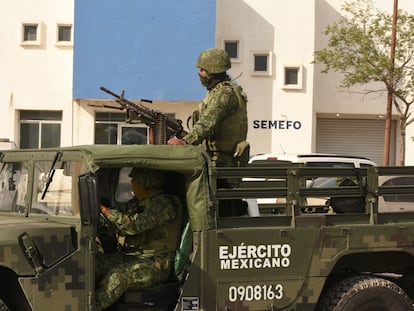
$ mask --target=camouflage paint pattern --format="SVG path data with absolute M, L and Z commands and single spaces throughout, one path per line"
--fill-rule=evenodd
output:
M 377 186 L 378 174 L 391 175 L 407 174 L 414 175 L 414 167 L 378 168 L 368 171 L 368 184 L 366 214 L 300 214 L 300 197 L 311 190 L 302 187 L 301 178 L 315 174 L 331 174 L 332 170 L 294 168 L 285 170 L 288 208 L 286 214 L 257 217 L 232 217 L 217 220 L 210 211 L 217 207 L 217 199 L 227 195 L 231 198 L 258 195 L 261 189 L 242 189 L 238 192 L 215 188 L 218 172 L 201 149 L 193 146 L 84 146 L 49 150 L 13 150 L 0 153 L 1 162 L 24 162 L 28 168 L 27 188 L 32 189 L 36 184 L 33 178 L 35 161 L 53 161 L 57 150 L 64 152 L 57 167 L 68 161 L 82 161 L 86 168 L 77 173 L 93 172 L 102 167 L 139 166 L 174 171 L 186 177 L 186 199 L 193 236 L 193 255 L 176 310 L 282 310 L 315 310 L 328 277 L 365 273 L 393 273 L 412 280 L 414 268 L 414 212 L 379 213 L 377 203 L 378 196 L 385 193 L 414 193 L 412 185 L 390 188 Z M 0 211 L 0 298 L 6 302 L 13 302 L 16 310 L 44 310 L 51 309 L 70 311 L 95 310 L 95 226 L 79 216 L 34 215 L 10 211 Z M 272 169 L 248 168 L 230 176 L 240 179 L 244 176 L 271 177 Z M 22 237 L 30 237 L 41 256 L 40 267 L 33 264 L 28 246 L 22 243 Z M 352 191 L 359 193 L 359 188 L 335 189 L 335 195 L 344 193 L 355 195 Z M 82 217 L 88 214 L 83 210 L 93 207 L 79 204 Z M 30 206 L 32 192 L 28 190 L 25 205 Z M 145 265 L 147 261 L 137 258 L 136 267 Z M 326 196 L 331 189 L 326 189 L 326 194 L 319 190 L 318 195 Z M 11 295 L 5 285 L 13 286 Z M 26 301 L 29 307 L 21 307 Z
M 209 73 L 213 74 L 226 72 L 227 70 L 231 68 L 231 62 L 229 56 L 225 50 L 213 48 L 214 49 L 208 49 L 201 52 L 197 60 L 196 65 L 197 68 L 204 69 L 208 71 Z
M 75 226 L 52 223 L 43 220 L 37 223 L 40 219 L 22 222 L 16 222 L 2 225 L 2 238 L 0 244 L 0 265 L 10 269 L 20 276 L 18 281 L 24 292 L 27 302 L 31 305 L 33 310 L 39 310 L 40 305 L 61 305 L 63 301 L 62 310 L 88 310 L 84 308 L 88 303 L 88 289 L 91 285 L 85 277 L 87 263 L 91 261 L 88 238 L 82 238 L 76 232 L 82 232 L 79 226 L 76 231 Z M 19 238 L 24 234 L 30 236 L 39 251 L 41 267 L 37 270 L 27 254 Z
M 237 167 L 236 162 L 233 158 L 238 143 L 246 140 L 247 132 L 247 112 L 246 108 L 247 98 L 240 86 L 233 85 L 231 81 L 224 81 L 217 84 L 216 86 L 209 90 L 206 96 L 200 104 L 198 111 L 198 118 L 195 122 L 191 130 L 183 139 L 189 144 L 197 145 L 201 143 L 207 151 L 214 162 L 219 166 L 224 166 L 230 164 Z
M 166 281 L 171 274 L 172 264 L 171 256 L 151 256 L 128 254 L 117 252 L 118 253 L 102 254 L 98 255 L 96 265 L 98 279 L 104 273 L 97 286 L 95 295 L 96 303 L 96 310 L 100 311 L 110 306 L 117 301 L 120 296 L 129 289 L 138 289 L 147 288 Z
M 96 270 L 96 275 L 98 283 L 96 291 L 96 309 L 100 311 L 108 307 L 118 300 L 121 295 L 129 289 L 141 289 L 165 282 L 172 272 L 173 260 L 178 244 L 181 227 L 181 213 L 182 207 L 178 197 L 164 194 L 161 190 L 156 190 L 140 202 L 140 212 L 136 206 L 126 204 L 127 210 L 122 206 L 122 211 L 111 209 L 107 217 L 117 228 L 119 234 L 125 238 L 125 244 L 119 247 L 129 252 L 128 255 L 122 251 L 106 254 L 101 254 L 97 257 Z M 152 181 L 150 185 L 161 185 Z M 159 175 L 151 175 L 151 179 Z M 132 174 L 135 178 L 138 173 Z

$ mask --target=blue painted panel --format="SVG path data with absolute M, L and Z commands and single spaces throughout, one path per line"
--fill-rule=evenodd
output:
M 125 89 L 127 98 L 136 99 L 142 98 L 156 100 L 198 100 L 205 95 L 205 89 L 200 85 L 195 65 L 198 55 L 203 49 L 214 47 L 215 39 L 215 0 L 75 0 L 74 59 L 73 98 L 108 98 L 107 94 L 98 89 L 102 85 L 116 92 Z

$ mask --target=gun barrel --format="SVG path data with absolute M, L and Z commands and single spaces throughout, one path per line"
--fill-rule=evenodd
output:
M 102 86 L 100 86 L 100 89 L 105 92 L 113 96 L 114 97 L 118 98 L 119 100 L 121 97 L 121 96 L 115 93 L 114 93 L 108 89 Z
M 184 131 L 181 124 L 178 120 L 172 119 L 168 117 L 163 113 L 159 111 L 155 111 L 141 104 L 136 104 L 124 98 L 124 91 L 119 95 L 100 85 L 100 89 L 114 97 L 117 102 L 121 105 L 121 109 L 126 109 L 129 115 L 128 111 L 134 111 L 137 117 L 144 123 L 148 126 L 152 128 L 157 132 L 161 133 L 165 131 L 167 135 L 171 136 L 174 135 L 180 138 Z M 152 103 L 152 100 L 147 100 L 141 99 L 141 101 Z M 161 138 L 165 141 L 165 136 Z

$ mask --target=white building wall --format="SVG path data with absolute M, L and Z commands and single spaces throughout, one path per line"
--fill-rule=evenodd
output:
M 313 65 L 311 65 L 314 40 L 314 1 L 303 1 L 299 0 L 285 1 L 279 1 L 265 0 L 261 1 L 247 0 L 217 0 L 217 26 L 216 46 L 223 47 L 224 40 L 240 40 L 241 56 L 240 63 L 234 63 L 230 72 L 233 77 L 243 73 L 237 80 L 243 87 L 247 94 L 249 99 L 248 107 L 249 125 L 248 139 L 251 144 L 251 153 L 278 152 L 299 152 L 311 148 L 312 134 L 312 85 Z M 303 66 L 303 88 L 299 90 L 286 90 L 282 89 L 284 66 L 297 65 Z M 270 51 L 272 56 L 272 76 L 259 76 L 252 74 L 252 52 Z M 300 129 L 288 128 L 288 121 L 300 123 Z M 277 122 L 277 128 L 269 128 L 267 121 Z M 254 125 L 260 124 L 260 128 Z
M 337 88 L 342 77 L 334 74 L 320 74 L 320 65 L 312 66 L 313 51 L 325 46 L 327 38 L 322 34 L 323 28 L 338 18 L 344 0 L 297 0 L 285 1 L 263 0 L 217 0 L 216 46 L 223 47 L 223 40 L 239 40 L 241 44 L 241 57 L 239 62 L 235 62 L 230 72 L 233 78 L 243 74 L 236 80 L 242 85 L 249 97 L 249 130 L 248 139 L 252 145 L 251 154 L 269 152 L 309 152 L 315 150 L 316 116 L 347 115 L 374 118 L 385 113 L 385 98 L 364 97 L 351 92 L 339 92 Z M 0 138 L 8 138 L 18 144 L 18 110 L 25 109 L 59 110 L 63 112 L 61 145 L 93 143 L 94 111 L 85 105 L 72 104 L 72 72 L 73 46 L 56 46 L 56 24 L 61 23 L 73 24 L 74 0 L 51 0 L 33 1 L 15 0 L 0 2 L 2 25 L 0 32 L 3 47 L 0 51 L 0 113 L 3 117 L 0 126 Z M 42 41 L 39 47 L 21 47 L 22 22 L 37 22 L 42 23 Z M 299 90 L 288 90 L 282 89 L 284 65 L 303 65 L 303 88 Z M 252 74 L 251 52 L 271 52 L 272 63 L 270 76 L 257 76 Z M 407 129 L 406 164 L 414 164 L 414 124 Z M 410 0 L 399 0 L 399 7 L 414 13 L 414 2 Z M 376 0 L 376 5 L 392 12 L 392 0 Z M 300 129 L 287 128 L 287 121 L 300 122 Z M 279 128 L 268 128 L 267 121 L 278 122 Z M 253 124 L 265 124 L 257 129 Z M 187 114 L 181 111 L 179 117 Z
M 57 46 L 57 24 L 73 24 L 74 0 L 48 0 L 36 1 L 14 0 L 12 1 L 0 1 L 0 8 L 2 24 L 0 28 L 0 35 L 2 47 L 0 51 L 0 115 L 4 116 L 0 125 L 0 137 L 9 139 L 18 143 L 18 110 L 28 110 L 32 109 L 41 110 L 61 110 L 63 113 L 61 141 L 62 146 L 72 144 L 72 68 L 73 46 Z M 41 40 L 39 46 L 22 46 L 22 23 L 35 22 L 41 24 Z
M 252 145 L 252 153 L 278 152 L 315 152 L 316 117 L 382 118 L 385 114 L 385 96 L 364 96 L 355 92 L 367 87 L 355 88 L 348 92 L 344 92 L 337 89 L 343 76 L 333 73 L 321 74 L 322 65 L 312 65 L 314 51 L 326 46 L 327 38 L 323 33 L 324 28 L 339 18 L 344 0 L 313 0 L 309 1 L 299 0 L 284 1 L 262 0 L 217 0 L 217 46 L 222 47 L 224 40 L 240 40 L 242 52 L 241 63 L 234 63 L 231 71 L 233 78 L 243 71 L 243 75 L 238 80 L 247 92 L 250 100 L 248 109 L 250 126 L 248 138 Z M 248 58 L 251 51 L 269 50 L 273 52 L 273 72 L 271 77 L 258 77 L 250 74 L 250 66 L 252 62 Z M 281 87 L 283 83 L 283 73 L 285 65 L 303 65 L 303 90 L 286 90 Z M 270 120 L 281 120 L 300 121 L 301 129 L 280 129 L 253 128 L 252 121 L 257 120 Z M 414 143 L 411 139 L 414 133 L 414 124 L 407 129 L 406 165 L 414 163 Z M 393 9 L 393 0 L 374 0 L 376 6 L 391 13 Z M 414 2 L 410 0 L 399 0 L 399 8 L 414 13 Z M 396 111 L 393 118 L 397 119 Z
M 322 114 L 326 117 L 340 118 L 350 116 L 354 118 L 384 119 L 386 112 L 386 92 L 367 95 L 362 94 L 368 89 L 375 90 L 384 89 L 384 85 L 380 83 L 354 87 L 348 91 L 339 90 L 338 87 L 342 79 L 342 75 L 333 73 L 325 74 L 320 73 L 323 66 L 316 64 L 314 79 L 314 101 L 315 113 Z M 338 19 L 341 13 L 341 7 L 345 1 L 341 0 L 318 0 L 316 4 L 316 22 L 315 26 L 316 38 L 315 48 L 318 50 L 326 46 L 328 38 L 322 33 L 326 26 Z M 406 148 L 405 165 L 414 165 L 414 141 L 410 138 L 414 136 L 414 126 L 412 125 L 407 128 L 406 135 Z M 394 1 L 388 0 L 374 0 L 375 5 L 378 9 L 387 11 L 392 15 Z M 414 2 L 410 0 L 398 0 L 398 7 L 414 15 Z M 398 161 L 399 155 L 399 131 L 397 131 L 397 143 L 396 158 Z M 398 114 L 393 106 L 393 119 L 398 121 Z

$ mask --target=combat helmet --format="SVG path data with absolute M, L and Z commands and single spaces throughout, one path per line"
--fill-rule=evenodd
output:
M 153 188 L 159 188 L 163 185 L 165 178 L 164 174 L 161 171 L 142 168 L 133 168 L 129 174 L 129 177 L 131 177 L 144 187 L 148 189 Z
M 218 73 L 226 72 L 227 70 L 231 68 L 231 64 L 230 59 L 226 51 L 221 49 L 213 48 L 212 49 L 208 49 L 201 52 L 196 63 L 196 67 L 204 69 L 213 74 Z

